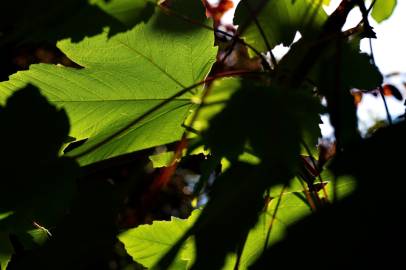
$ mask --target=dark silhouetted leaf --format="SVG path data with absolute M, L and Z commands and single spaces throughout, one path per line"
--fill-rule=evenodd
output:
M 317 213 L 304 219 L 288 229 L 287 239 L 269 248 L 266 252 L 250 269 L 263 269 L 269 266 L 291 268 L 300 267 L 312 257 L 316 262 L 311 264 L 311 269 L 324 269 L 329 266 L 335 269 L 354 268 L 373 268 L 379 266 L 383 269 L 396 267 L 403 264 L 402 248 L 405 238 L 404 230 L 405 224 L 403 217 L 398 213 L 403 213 L 406 208 L 404 200 L 405 180 L 405 175 L 403 171 L 403 160 L 393 153 L 404 153 L 406 149 L 404 137 L 406 133 L 406 124 L 403 123 L 379 130 L 371 138 L 361 141 L 350 149 L 344 150 L 332 164 L 332 168 L 336 175 L 351 175 L 357 178 L 357 188 L 354 193 L 341 201 L 323 209 Z M 294 256 L 295 260 L 289 259 Z
M 64 110 L 58 109 L 48 103 L 35 87 L 30 85 L 25 88 L 16 92 L 9 97 L 4 107 L 0 107 L 0 145 L 1 152 L 0 165 L 2 174 L 0 183 L 2 192 L 0 199 L 0 213 L 11 212 L 13 213 L 0 221 L 0 229 L 15 232 L 21 230 L 34 229 L 33 221 L 46 227 L 55 223 L 61 215 L 66 214 L 75 188 L 75 179 L 78 167 L 75 161 L 65 157 L 59 158 L 59 152 L 62 145 L 69 133 L 69 121 Z
M 112 248 L 116 241 L 117 228 L 116 223 L 119 205 L 121 205 L 122 199 L 119 194 L 119 188 L 113 186 L 106 181 L 93 182 L 81 183 L 80 190 L 73 203 L 70 213 L 60 221 L 52 232 L 52 237 L 44 244 L 40 247 L 26 254 L 21 259 L 10 262 L 10 269 L 60 269 L 64 270 L 73 269 L 99 269 L 103 262 L 106 264 Z
M 351 143 L 359 138 L 357 124 L 354 101 L 349 91 L 353 88 L 371 90 L 380 86 L 382 82 L 382 76 L 377 67 L 372 64 L 368 55 L 360 52 L 357 44 L 342 43 L 338 43 L 338 46 L 332 45 L 321 58 L 319 63 L 315 65 L 310 75 L 312 79 L 320 88 L 320 93 L 326 96 L 328 112 L 330 113 L 331 121 L 335 129 L 336 137 L 341 146 Z M 334 81 L 336 85 L 330 85 Z

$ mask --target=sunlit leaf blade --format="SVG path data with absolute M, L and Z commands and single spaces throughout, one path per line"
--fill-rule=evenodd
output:
M 195 210 L 189 218 L 184 220 L 174 217 L 169 221 L 155 221 L 150 225 L 141 225 L 136 228 L 125 231 L 118 236 L 119 240 L 123 243 L 128 254 L 137 262 L 148 268 L 153 267 L 159 260 L 183 235 L 193 224 L 200 213 L 200 210 Z M 187 242 L 180 253 L 175 260 L 171 268 L 172 269 L 188 269 L 187 266 L 191 261 L 194 250 L 192 243 Z
M 374 19 L 379 23 L 380 23 L 387 19 L 392 15 L 395 8 L 397 4 L 397 0 L 377 0 L 372 10 L 371 14 Z
M 69 154 L 73 155 L 82 152 L 103 140 L 139 116 L 180 90 L 204 79 L 215 59 L 216 50 L 211 32 L 174 17 L 168 16 L 158 10 L 146 24 L 140 24 L 130 31 L 108 38 L 106 33 L 86 39 L 82 42 L 75 44 L 66 39 L 57 45 L 73 60 L 85 68 L 75 69 L 41 64 L 32 66 L 29 71 L 20 72 L 11 76 L 10 81 L 0 84 L 0 99 L 2 100 L 19 87 L 29 82 L 39 87 L 51 102 L 66 109 L 72 125 L 71 136 L 78 140 L 89 139 L 86 143 Z M 191 93 L 187 93 L 153 113 L 118 137 L 79 160 L 82 165 L 98 161 L 134 151 L 172 142 L 180 138 L 183 131 L 181 125 L 191 109 Z M 200 8 L 191 10 L 199 18 L 205 17 L 202 4 Z

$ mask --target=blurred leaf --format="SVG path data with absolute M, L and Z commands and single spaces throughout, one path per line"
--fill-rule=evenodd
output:
M 234 163 L 232 167 L 217 178 L 213 185 L 208 204 L 205 207 L 191 230 L 194 236 L 196 247 L 196 259 L 191 269 L 220 269 L 224 262 L 225 258 L 228 253 L 235 252 L 237 247 L 255 224 L 258 218 L 258 214 L 263 207 L 263 194 L 268 182 L 263 171 L 257 169 L 258 167 L 244 163 Z
M 9 262 L 14 251 L 13 252 L 13 248 L 9 240 L 8 234 L 0 232 L 0 270 L 4 270 L 6 269 Z
M 395 8 L 397 4 L 397 0 L 377 0 L 372 10 L 371 15 L 375 20 L 379 23 L 387 19 L 392 15 Z
M 66 109 L 72 124 L 71 136 L 79 140 L 88 139 L 85 143 L 67 154 L 72 155 L 83 152 L 107 138 L 161 102 L 182 89 L 204 79 L 215 59 L 216 50 L 211 32 L 199 27 L 188 24 L 177 18 L 167 16 L 162 11 L 157 11 L 146 24 L 141 23 L 131 30 L 108 39 L 106 33 L 86 39 L 76 45 L 67 39 L 57 44 L 72 60 L 84 67 L 84 69 L 75 69 L 58 66 L 40 64 L 31 66 L 30 70 L 16 73 L 8 81 L 0 84 L 0 100 L 4 100 L 13 91 L 29 82 L 38 86 L 51 102 Z M 118 137 L 100 147 L 96 151 L 78 160 L 83 165 L 135 151 L 180 140 L 183 130 L 181 125 L 191 108 L 191 93 L 186 93 L 156 111 Z M 194 15 L 198 19 L 204 17 L 204 10 L 200 1 L 196 0 L 184 5 L 182 1 L 174 2 L 183 9 L 192 6 Z M 196 2 L 200 5 L 200 9 L 195 8 Z M 161 45 L 165 40 L 165 47 Z
M 248 152 L 244 152 L 238 157 L 238 161 L 247 163 L 253 165 L 259 165 L 261 162 L 261 160 L 256 156 Z M 230 161 L 225 158 L 224 157 L 221 161 L 221 171 L 223 172 L 227 170 L 232 164 L 231 165 Z
M 223 156 L 232 161 L 237 159 L 239 155 L 243 153 L 244 148 L 247 143 L 252 147 L 253 151 L 262 161 L 269 162 L 276 168 L 294 168 L 300 151 L 301 137 L 305 132 L 309 134 L 315 144 L 320 133 L 318 125 L 319 121 L 319 114 L 322 109 L 318 100 L 302 89 L 298 90 L 286 89 L 280 86 L 266 87 L 247 81 L 242 81 L 237 91 L 232 95 L 224 109 L 210 120 L 210 128 L 203 133 L 203 139 L 214 155 Z M 238 87 L 235 83 L 232 87 Z
M 347 145 L 355 140 L 359 138 L 354 101 L 349 91 L 354 88 L 366 90 L 374 90 L 382 84 L 383 78 L 378 68 L 371 63 L 370 57 L 366 54 L 359 51 L 359 44 L 357 40 L 355 43 L 351 43 L 343 42 L 330 44 L 324 51 L 318 62 L 314 66 L 310 72 L 310 78 L 319 88 L 320 93 L 327 98 L 327 109 L 330 115 L 332 124 L 335 128 L 336 136 L 338 142 L 343 145 Z M 336 82 L 333 87 L 331 82 Z
M 35 229 L 29 230 L 25 232 L 20 233 L 16 236 L 21 243 L 25 250 L 32 250 L 41 246 L 47 242 L 51 237 L 49 230 L 47 231 L 42 228 L 38 228 L 40 229 Z
M 63 270 L 76 269 L 100 269 L 107 264 L 110 258 L 113 246 L 116 242 L 116 236 L 118 232 L 117 225 L 118 212 L 122 205 L 123 198 L 121 194 L 126 194 L 127 187 L 114 186 L 106 181 L 101 181 L 98 179 L 95 181 L 82 181 L 80 184 L 80 191 L 76 196 L 70 211 L 53 229 L 51 239 L 40 246 L 27 253 L 22 257 L 10 263 L 10 269 L 59 269 Z

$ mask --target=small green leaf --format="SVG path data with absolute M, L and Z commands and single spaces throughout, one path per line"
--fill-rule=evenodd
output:
M 162 153 L 149 156 L 149 158 L 152 163 L 153 168 L 158 168 L 165 167 L 170 165 L 174 162 L 174 158 L 175 154 L 173 151 L 167 151 L 169 152 L 164 152 Z
M 397 4 L 397 0 L 377 0 L 372 10 L 371 14 L 374 19 L 379 23 L 380 23 L 387 19 L 392 15 L 395 8 Z
M 195 210 L 188 219 L 185 220 L 173 217 L 170 221 L 155 221 L 150 225 L 141 225 L 136 228 L 125 231 L 118 236 L 119 240 L 123 243 L 128 254 L 137 262 L 148 268 L 153 267 L 159 260 L 183 235 L 193 224 L 199 215 L 201 210 Z M 172 269 L 188 269 L 186 267 L 194 255 L 194 249 L 191 243 L 186 243 L 181 252 L 175 260 L 171 268 Z

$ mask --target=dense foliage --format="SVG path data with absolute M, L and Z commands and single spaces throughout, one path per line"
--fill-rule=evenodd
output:
M 400 264 L 404 222 L 401 214 L 404 209 L 402 160 L 396 157 L 405 152 L 406 124 L 400 119 L 388 119 L 387 125 L 362 137 L 357 127 L 356 104 L 350 90 L 358 89 L 365 93 L 378 90 L 385 101 L 382 85 L 383 77 L 375 65 L 373 56 L 359 52 L 360 41 L 377 37 L 368 20 L 384 21 L 391 15 L 397 0 L 343 0 L 330 16 L 322 9 L 327 0 L 242 0 L 237 7 L 234 19 L 237 29 L 218 30 L 221 15 L 233 5 L 229 0 L 221 0 L 215 8 L 203 0 L 63 0 L 17 0 L 3 5 L 0 18 L 0 105 L 0 269 L 212 269 L 267 269 L 273 267 L 305 267 L 318 268 L 390 266 Z M 328 114 L 335 131 L 335 140 L 321 140 L 321 114 Z M 353 29 L 342 30 L 350 11 L 356 8 L 361 11 L 363 18 Z M 288 53 L 278 60 L 271 50 L 279 44 L 291 47 Z M 34 48 L 33 59 L 21 53 L 21 48 Z M 168 217 L 177 212 L 180 217 Z M 167 211 L 168 205 L 177 210 Z M 301 37 L 294 41 L 298 31 Z

